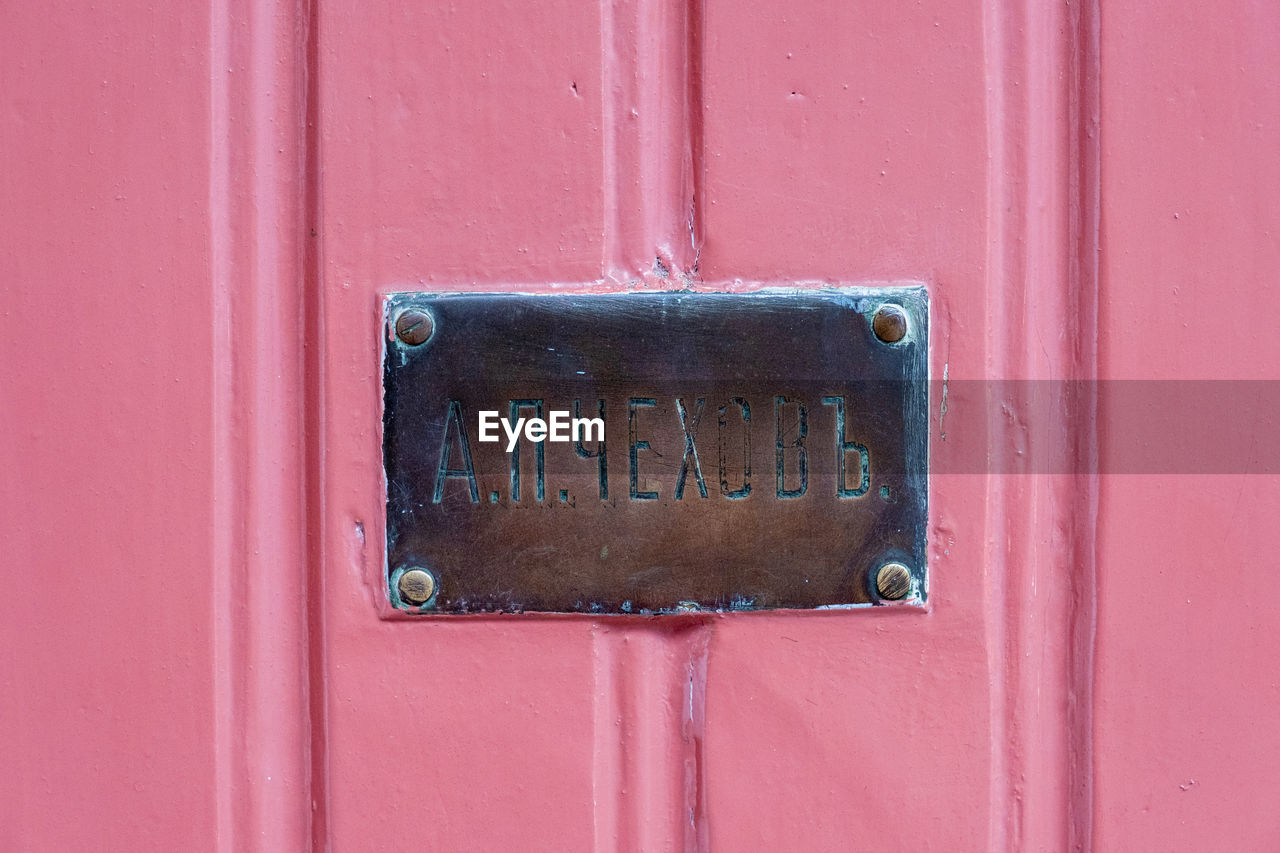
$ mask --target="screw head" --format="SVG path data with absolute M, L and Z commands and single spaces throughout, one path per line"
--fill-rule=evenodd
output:
M 911 576 L 910 571 L 905 565 L 895 562 L 890 562 L 881 567 L 878 571 L 876 577 L 876 587 L 881 598 L 888 600 L 899 600 L 906 596 L 911 590 Z
M 431 573 L 421 568 L 415 568 L 404 572 L 400 577 L 397 584 L 399 592 L 403 600 L 415 606 L 420 606 L 428 602 L 436 592 L 436 581 Z
M 434 323 L 429 313 L 420 309 L 409 308 L 401 312 L 397 317 L 395 323 L 395 330 L 398 338 L 407 345 L 415 346 L 423 344 L 432 336 L 434 329 Z
M 873 317 L 872 324 L 873 330 L 877 338 L 886 343 L 898 343 L 907 335 L 907 316 L 901 307 L 891 304 L 887 304 L 880 307 Z

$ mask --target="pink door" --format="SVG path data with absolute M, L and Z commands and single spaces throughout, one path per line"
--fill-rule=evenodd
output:
M 1280 312 L 1280 7 L 1268 2 L 890 3 L 623 0 L 587 3 L 225 2 L 7 5 L 2 14 L 0 434 L 4 592 L 0 605 L 0 850 L 528 850 L 1271 851 L 1280 849 L 1280 630 L 1275 436 Z M 381 366 L 383 297 L 398 291 L 737 291 L 925 282 L 930 296 L 929 602 L 923 607 L 662 616 L 401 617 L 387 605 Z

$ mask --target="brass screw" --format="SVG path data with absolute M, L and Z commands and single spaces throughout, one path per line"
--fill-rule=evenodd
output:
M 909 570 L 905 565 L 895 562 L 890 562 L 880 568 L 876 577 L 877 590 L 881 598 L 888 600 L 898 600 L 904 597 L 911 591 L 911 575 Z
M 882 341 L 886 343 L 896 343 L 904 339 L 907 332 L 907 318 L 905 313 L 898 305 L 887 304 L 880 307 L 873 318 L 872 324 L 875 335 Z
M 421 345 L 431 338 L 434 330 L 434 324 L 430 314 L 423 310 L 410 308 L 403 311 L 397 316 L 395 324 L 396 334 L 403 343 L 413 346 Z
M 401 597 L 407 602 L 416 606 L 421 606 L 430 600 L 436 591 L 436 581 L 430 572 L 419 568 L 415 568 L 404 572 L 398 580 L 398 587 Z

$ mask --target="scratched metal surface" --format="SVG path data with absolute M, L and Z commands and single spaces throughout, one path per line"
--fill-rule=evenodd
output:
M 877 288 L 754 294 L 662 293 L 595 295 L 396 294 L 386 301 L 387 340 L 384 367 L 384 458 L 387 488 L 387 590 L 397 607 L 421 613 L 530 612 L 634 613 L 840 606 L 878 603 L 873 572 L 887 561 L 901 561 L 913 570 L 913 601 L 923 601 L 926 589 L 927 305 L 924 288 Z M 479 442 L 479 411 L 529 417 L 576 409 L 584 417 L 605 416 L 605 441 L 519 443 L 511 454 L 502 428 L 497 442 Z M 395 580 L 411 567 L 426 567 L 437 579 L 437 595 L 421 608 L 399 600 Z M 911 321 L 904 341 L 887 345 L 872 334 L 871 317 L 886 302 L 902 305 Z M 435 323 L 431 339 L 410 347 L 394 335 L 395 318 L 406 308 L 427 309 Z

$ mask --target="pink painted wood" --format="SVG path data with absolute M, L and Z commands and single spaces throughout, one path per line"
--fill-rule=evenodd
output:
M 956 424 L 985 424 L 994 472 L 1110 459 L 1122 441 L 1117 401 L 1106 394 L 1058 399 L 1046 419 L 965 379 L 1279 379 L 1280 345 L 1265 325 L 1277 312 L 1280 89 L 1280 13 L 1273 4 L 942 2 L 909 5 L 737 0 L 423 4 L 234 0 L 158 8 L 131 0 L 106 11 L 12 4 L 3 12 L 0 265 L 0 510 L 6 594 L 0 601 L 0 850 L 1189 850 L 1269 851 L 1280 847 L 1280 739 L 1273 560 L 1280 492 L 1273 476 L 939 474 L 932 479 L 931 596 L 927 610 L 731 615 L 654 620 L 567 618 L 398 619 L 383 601 L 378 307 L 383 293 L 404 289 L 628 290 L 927 280 L 934 293 L 934 377 L 948 379 L 947 414 L 934 405 L 934 468 L 953 472 L 969 447 Z

